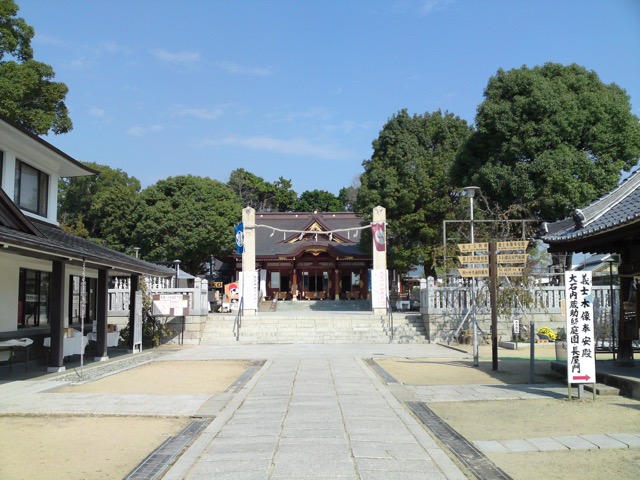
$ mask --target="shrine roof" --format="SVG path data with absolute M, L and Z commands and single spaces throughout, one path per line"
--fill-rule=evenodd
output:
M 542 239 L 550 245 L 561 244 L 578 241 L 588 241 L 593 238 L 615 233 L 619 230 L 631 228 L 640 229 L 640 170 L 637 170 L 610 192 L 583 208 L 575 210 L 573 216 L 559 221 L 547 224 L 547 232 Z

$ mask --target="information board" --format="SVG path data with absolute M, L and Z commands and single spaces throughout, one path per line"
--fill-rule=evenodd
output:
M 592 271 L 581 271 L 579 272 L 565 272 L 565 283 L 567 331 L 567 378 L 568 384 L 583 383 L 596 383 L 595 356 L 595 343 L 593 310 Z

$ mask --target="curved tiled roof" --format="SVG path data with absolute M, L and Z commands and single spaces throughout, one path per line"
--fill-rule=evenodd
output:
M 571 217 L 547 225 L 548 233 L 542 238 L 546 243 L 553 244 L 575 241 L 584 239 L 636 224 L 640 224 L 640 169 L 633 173 L 612 191 L 580 210 L 584 218 L 580 227 Z
M 286 213 L 257 213 L 255 218 L 256 226 L 256 255 L 273 257 L 298 255 L 308 249 L 319 248 L 324 248 L 335 256 L 367 256 L 358 247 L 364 219 L 350 212 L 332 212 L 314 213 L 288 212 Z M 306 232 L 303 240 L 297 240 L 301 232 Z M 325 232 L 334 231 L 332 239 Z

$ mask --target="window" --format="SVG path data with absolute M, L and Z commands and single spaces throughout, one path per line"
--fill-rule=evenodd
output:
M 3 174 L 3 168 L 4 164 L 3 162 L 4 156 L 4 152 L 2 151 L 0 151 L 0 188 L 3 188 L 3 182 L 2 184 Z
M 16 204 L 20 208 L 44 217 L 47 217 L 48 190 L 49 176 L 42 172 L 19 160 L 16 160 L 15 181 L 15 188 L 14 199 Z
M 81 320 L 81 314 L 85 323 L 90 323 L 95 320 L 97 283 L 97 279 L 93 278 L 85 277 L 86 285 L 86 290 L 84 309 L 84 314 L 82 311 L 82 300 L 81 289 L 82 277 L 78 276 L 70 276 L 70 292 L 71 296 L 69 304 L 69 320 L 70 324 L 80 324 Z
M 19 274 L 19 287 L 18 328 L 38 326 L 42 323 L 49 324 L 49 299 L 50 273 L 40 271 L 21 268 Z

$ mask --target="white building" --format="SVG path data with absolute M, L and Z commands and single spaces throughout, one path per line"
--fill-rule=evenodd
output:
M 78 331 L 84 318 L 83 331 L 95 330 L 96 346 L 96 357 L 107 358 L 107 299 L 108 277 L 114 275 L 131 275 L 135 291 L 140 275 L 172 276 L 173 270 L 143 261 L 64 232 L 57 223 L 57 187 L 60 178 L 93 175 L 97 173 L 47 142 L 0 115 L 0 306 L 0 342 L 18 338 L 29 338 L 33 340 L 30 354 L 32 358 L 48 354 L 48 371 L 64 370 L 63 357 L 75 352 L 65 351 L 65 336 L 70 334 L 70 327 Z M 82 302 L 80 288 L 82 277 L 86 282 L 86 293 Z M 51 346 L 48 353 L 44 348 L 45 343 Z

